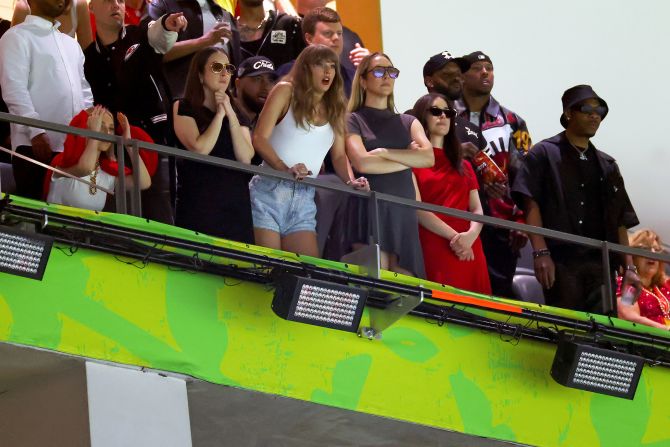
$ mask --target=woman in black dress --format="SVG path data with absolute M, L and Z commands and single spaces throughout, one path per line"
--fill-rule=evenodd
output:
M 431 167 L 434 162 L 433 150 L 420 122 L 410 115 L 396 113 L 393 94 L 394 83 L 400 72 L 385 54 L 373 53 L 362 60 L 357 69 L 352 86 L 352 94 L 348 107 L 351 114 L 348 120 L 348 133 L 346 139 L 347 153 L 355 170 L 366 177 L 372 190 L 414 200 L 416 197 L 411 168 Z M 415 210 L 381 201 L 379 205 L 380 247 L 382 251 L 382 268 L 419 277 L 425 277 L 424 263 L 419 239 L 417 214 Z M 354 208 L 354 217 L 348 225 L 355 249 L 368 242 L 367 205 L 359 200 L 359 206 Z
M 192 60 L 187 80 L 184 98 L 175 102 L 173 109 L 175 133 L 182 145 L 190 151 L 238 161 L 249 164 L 254 154 L 248 127 L 238 119 L 227 92 L 235 68 L 222 48 L 210 47 L 197 52 Z M 243 242 L 253 243 L 253 229 L 248 184 L 249 176 L 241 172 L 216 167 L 206 164 L 182 160 L 178 165 L 177 201 L 175 224 L 179 226 L 223 238 Z

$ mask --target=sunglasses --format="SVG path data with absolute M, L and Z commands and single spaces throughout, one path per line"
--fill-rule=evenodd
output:
M 582 113 L 586 114 L 590 114 L 595 113 L 601 117 L 602 118 L 606 114 L 607 108 L 603 106 L 594 106 L 596 107 L 586 104 L 584 104 L 579 107 L 576 110 Z
M 224 69 L 225 69 L 227 73 L 231 75 L 235 73 L 236 68 L 235 65 L 227 63 L 228 64 L 223 64 L 219 62 L 213 62 L 210 66 L 211 71 L 216 74 L 218 74 L 222 73 Z
M 443 114 L 444 114 L 446 118 L 453 119 L 456 115 L 456 110 L 451 108 L 448 108 L 444 109 L 434 106 L 433 106 L 428 109 L 428 111 L 431 115 L 435 117 L 439 117 Z
M 394 67 L 383 67 L 379 66 L 369 70 L 364 74 L 372 73 L 373 77 L 378 78 L 382 78 L 386 75 L 392 79 L 397 79 L 399 75 L 400 70 Z

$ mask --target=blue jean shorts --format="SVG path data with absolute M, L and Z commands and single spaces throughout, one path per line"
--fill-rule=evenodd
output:
M 308 185 L 266 177 L 254 176 L 249 184 L 251 201 L 253 224 L 255 228 L 270 230 L 279 233 L 281 237 L 300 231 L 316 232 L 316 206 L 314 201 L 315 189 Z

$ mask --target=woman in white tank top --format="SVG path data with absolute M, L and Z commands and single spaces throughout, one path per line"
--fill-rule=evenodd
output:
M 273 88 L 260 115 L 253 136 L 253 145 L 257 152 L 264 160 L 263 164 L 279 171 L 289 172 L 298 180 L 317 176 L 326 154 L 330 151 L 335 171 L 342 181 L 357 189 L 368 189 L 367 180 L 362 177 L 355 180 L 344 148 L 344 128 L 345 100 L 338 58 L 334 51 L 323 45 L 310 45 L 300 54 L 285 82 L 281 82 Z M 266 177 L 255 176 L 250 183 L 255 242 L 259 245 L 312 256 L 318 255 L 315 227 L 316 207 L 314 203 L 314 188 L 303 184 Z

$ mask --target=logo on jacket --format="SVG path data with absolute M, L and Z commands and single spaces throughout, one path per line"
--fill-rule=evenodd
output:
M 124 57 L 124 61 L 127 61 L 134 53 L 138 48 L 139 46 L 139 44 L 133 44 L 135 45 L 130 46 L 126 52 L 125 56 Z
M 273 30 L 271 33 L 271 43 L 276 44 L 286 44 L 287 39 L 285 30 Z

